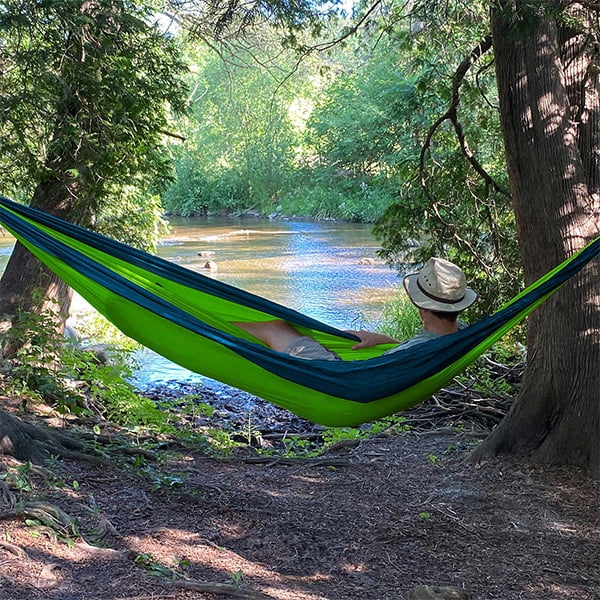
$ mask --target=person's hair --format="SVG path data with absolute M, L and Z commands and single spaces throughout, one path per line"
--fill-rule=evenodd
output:
M 430 312 L 432 312 L 438 318 L 453 322 L 457 320 L 459 315 L 461 311 L 452 312 L 448 312 L 431 310 Z

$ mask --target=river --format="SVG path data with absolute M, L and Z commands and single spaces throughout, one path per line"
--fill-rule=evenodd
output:
M 262 219 L 258 218 L 233 219 L 219 218 L 171 218 L 169 232 L 158 247 L 158 254 L 168 260 L 288 306 L 340 328 L 374 327 L 384 302 L 396 289 L 399 281 L 395 272 L 385 265 L 376 255 L 379 245 L 367 224 Z M 136 376 L 136 383 L 141 387 L 169 380 L 195 382 L 206 381 L 200 376 L 190 372 L 144 349 L 137 357 L 141 367 Z M 0 270 L 4 269 L 12 244 L 11 238 L 0 236 Z M 204 268 L 208 261 L 213 269 Z
M 399 281 L 396 274 L 377 257 L 378 243 L 371 232 L 372 226 L 367 224 L 258 219 L 188 218 L 171 218 L 170 232 L 157 251 L 161 257 L 295 309 L 340 328 L 359 328 L 367 323 L 374 328 L 384 302 L 394 293 Z M 142 365 L 136 380 L 140 387 L 168 380 L 205 381 L 205 379 L 145 350 L 138 357 Z M 217 269 L 206 269 L 205 264 L 210 261 Z

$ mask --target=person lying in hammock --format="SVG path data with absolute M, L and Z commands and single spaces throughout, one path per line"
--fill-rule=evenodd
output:
M 474 303 L 478 296 L 475 291 L 467 287 L 464 273 L 458 266 L 446 260 L 433 257 L 427 262 L 419 273 L 404 276 L 403 284 L 411 302 L 418 308 L 423 327 L 419 333 L 403 343 L 385 334 L 363 330 L 346 330 L 359 338 L 360 342 L 353 346 L 353 350 L 375 346 L 381 344 L 397 343 L 398 345 L 384 353 L 389 354 L 446 334 L 453 333 L 466 326 L 458 320 L 459 313 Z M 283 319 L 263 322 L 239 322 L 233 323 L 273 349 L 300 358 L 311 360 L 343 360 L 337 354 L 310 337 L 302 335 Z

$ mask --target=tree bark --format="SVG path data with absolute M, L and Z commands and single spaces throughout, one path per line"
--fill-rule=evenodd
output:
M 83 444 L 79 441 L 46 428 L 29 423 L 19 419 L 10 413 L 0 410 L 0 454 L 10 455 L 20 460 L 41 464 L 53 454 L 64 456 L 75 454 L 79 457 L 86 457 L 81 453 L 84 449 Z
M 72 289 L 44 265 L 23 246 L 17 242 L 0 281 L 0 314 L 12 318 L 19 312 L 36 312 L 51 311 L 57 315 L 57 328 L 62 329 L 69 313 L 72 297 Z M 33 196 L 31 205 L 50 214 L 73 221 L 85 221 L 85 213 L 80 210 L 79 215 L 74 211 L 72 198 L 75 190 L 64 182 L 54 180 L 38 184 Z M 9 356 L 18 350 L 18 343 L 6 342 L 2 351 L 5 356 Z
M 519 243 L 526 283 L 533 281 L 600 234 L 600 184 L 598 115 L 600 108 L 600 80 L 597 70 L 590 68 L 592 58 L 586 48 L 584 11 L 579 7 L 580 30 L 567 29 L 542 12 L 524 15 L 514 2 L 499 2 L 492 15 L 492 24 L 501 118 L 516 217 Z M 523 385 L 509 414 L 473 455 L 474 459 L 502 452 L 525 454 L 538 463 L 580 466 L 596 478 L 600 476 L 600 263 L 596 259 L 530 316 L 528 327 L 528 359 Z

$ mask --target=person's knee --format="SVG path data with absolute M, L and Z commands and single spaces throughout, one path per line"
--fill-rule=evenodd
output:
M 280 351 L 301 335 L 286 322 L 282 320 L 272 320 L 274 321 L 256 322 L 233 322 L 232 324 L 236 325 L 273 349 Z
M 293 327 L 286 322 L 281 320 L 269 322 L 269 326 L 263 333 L 264 337 L 262 339 L 272 348 L 279 351 L 283 351 L 289 344 L 301 336 Z

